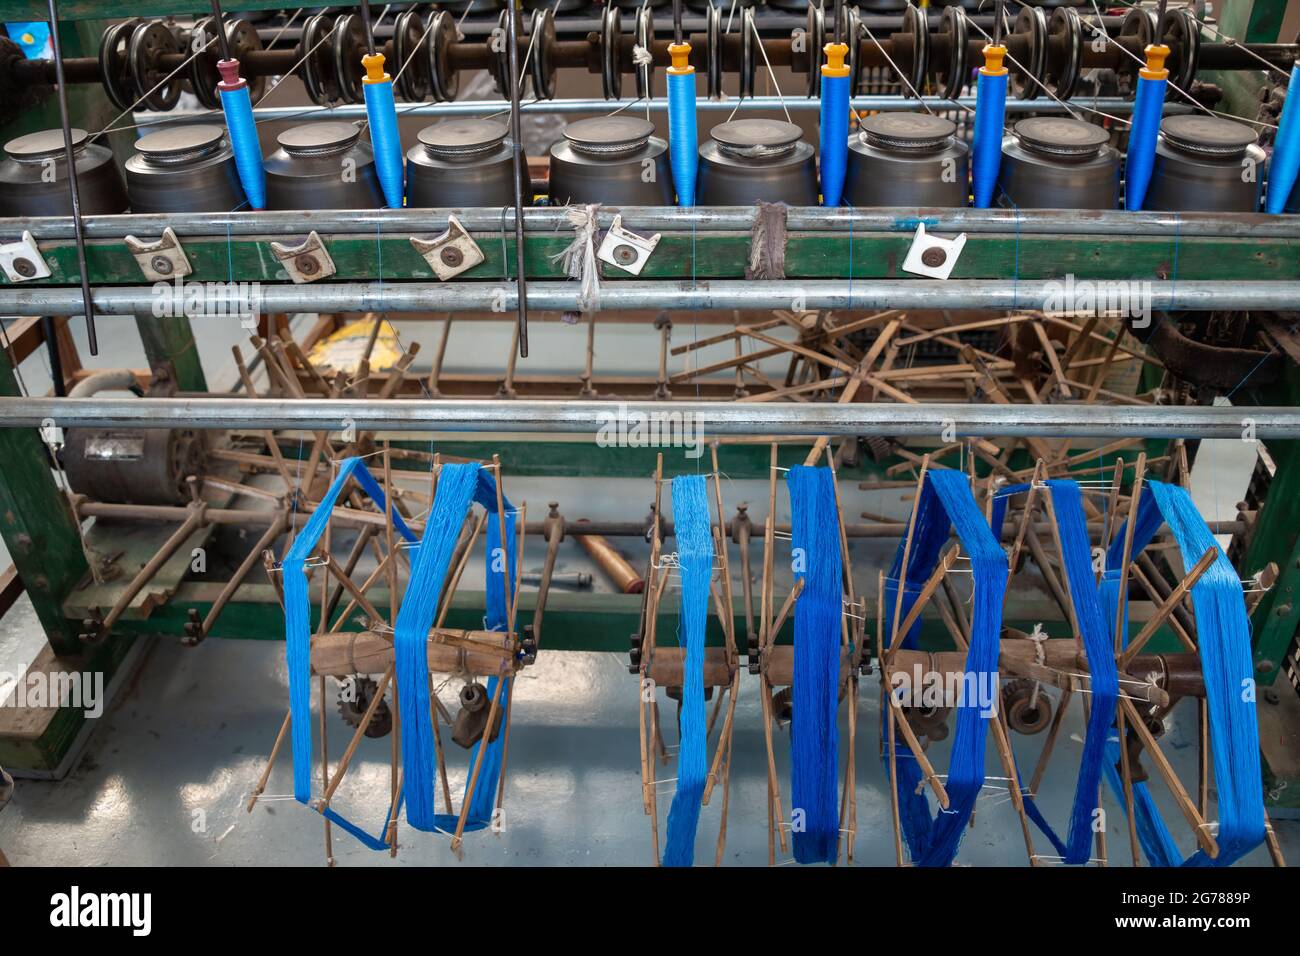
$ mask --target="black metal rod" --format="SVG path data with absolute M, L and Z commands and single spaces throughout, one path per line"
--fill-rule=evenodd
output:
M 1002 40 L 1004 21 L 1004 0 L 996 0 L 995 8 L 993 40 L 992 45 L 996 47 L 1002 46 Z
M 517 9 L 516 0 L 510 0 L 507 19 L 507 44 L 510 97 L 511 102 L 510 119 L 514 182 L 517 302 L 519 353 L 521 357 L 528 357 L 528 320 L 525 271 L 525 246 L 523 208 L 524 203 L 523 184 L 528 171 L 523 151 L 520 100 L 520 82 L 517 43 Z
M 365 38 L 367 46 L 368 55 L 373 56 L 376 54 L 376 48 L 370 12 L 370 6 L 368 0 L 361 0 L 361 18 L 363 25 Z
M 842 0 L 835 0 L 833 7 L 834 25 L 834 29 L 833 34 L 835 43 L 840 45 L 843 41 L 843 13 Z
M 218 0 L 211 0 L 211 6 L 213 13 L 214 25 L 217 35 L 221 59 L 228 61 L 232 59 L 224 23 L 224 19 Z
M 77 254 L 87 331 L 89 352 L 93 357 L 98 355 L 97 337 L 95 328 L 93 304 L 89 283 L 84 233 L 67 98 L 67 93 L 58 28 L 57 0 L 48 0 L 48 7 L 51 36 L 55 63 L 61 126 L 63 133 Z
M 66 390 L 61 356 L 58 348 L 56 327 L 52 316 L 41 316 L 41 323 L 42 333 L 46 346 L 55 396 L 66 397 Z
M 673 14 L 674 40 L 675 44 L 680 46 L 683 42 L 683 23 L 682 0 L 673 0 Z

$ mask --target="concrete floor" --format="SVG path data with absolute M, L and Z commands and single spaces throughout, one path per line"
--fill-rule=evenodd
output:
M 244 812 L 283 716 L 288 688 L 281 642 L 211 640 L 192 650 L 158 639 L 132 688 L 104 718 L 79 766 L 61 782 L 20 781 L 13 803 L 0 816 L 0 845 L 15 865 L 319 865 L 323 860 L 322 819 L 291 800 L 290 762 L 281 759 L 253 813 Z M 635 680 L 619 654 L 545 652 L 518 682 L 510 749 L 503 833 L 468 835 L 463 862 L 468 865 L 644 865 L 654 861 L 649 824 L 640 804 Z M 745 677 L 740 691 L 725 861 L 729 865 L 762 865 L 767 861 L 764 749 L 755 678 Z M 878 699 L 874 682 L 861 687 L 857 745 L 858 827 L 855 862 L 860 865 L 893 865 L 894 851 L 886 776 L 877 755 Z M 1017 821 L 1002 785 L 990 779 L 958 859 L 960 865 L 1024 865 L 1027 857 Z M 371 832 L 378 831 L 388 806 L 388 740 L 365 740 L 333 806 Z M 1075 702 L 1039 797 L 1051 823 L 1065 825 L 1083 738 L 1081 709 Z M 401 829 L 397 865 L 453 864 L 447 837 Z M 1194 715 L 1186 709 L 1171 726 L 1164 749 L 1185 779 L 1195 779 Z M 701 817 L 696 863 L 712 863 L 722 800 L 720 789 Z M 340 865 L 392 864 L 387 854 L 370 852 L 336 829 L 333 852 Z M 1108 847 L 1116 864 L 1128 859 L 1122 810 L 1108 794 Z M 1160 785 L 1154 791 L 1181 846 L 1191 850 L 1189 835 Z M 1276 826 L 1286 855 L 1300 858 L 1300 823 L 1280 820 Z M 788 733 L 776 738 L 780 783 L 789 803 Z M 451 788 L 458 801 L 465 775 L 464 751 L 451 755 Z M 1042 738 L 1016 738 L 1017 758 L 1031 765 Z M 336 759 L 346 739 L 343 722 L 330 718 L 331 747 Z M 676 742 L 672 704 L 660 703 L 669 748 Z M 665 783 L 658 794 L 661 828 L 673 793 Z M 1002 774 L 991 745 L 986 770 L 991 778 Z M 1050 844 L 1035 832 L 1037 852 L 1051 854 Z M 1262 848 L 1245 863 L 1268 865 Z M 940 768 L 948 757 L 941 746 L 933 751 Z M 657 771 L 664 779 L 674 774 L 671 764 Z

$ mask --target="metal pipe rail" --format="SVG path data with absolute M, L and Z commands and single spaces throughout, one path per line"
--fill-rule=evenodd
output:
M 521 112 L 540 114 L 607 114 L 614 110 L 632 109 L 666 114 L 668 107 L 665 97 L 648 100 L 575 99 L 533 100 L 522 104 Z M 792 112 L 820 110 L 820 99 L 790 94 L 783 99 L 773 96 L 717 99 L 702 97 L 697 100 L 697 111 L 704 113 L 741 111 L 781 111 L 783 106 Z M 952 99 L 930 96 L 919 99 L 890 95 L 868 95 L 851 98 L 850 107 L 859 110 L 886 112 L 901 111 L 975 109 L 975 97 L 967 96 Z M 330 107 L 258 107 L 253 112 L 258 122 L 294 121 L 307 122 L 318 118 L 341 119 L 363 119 L 366 115 L 363 104 L 341 104 Z M 506 100 L 475 100 L 468 101 L 430 102 L 401 107 L 400 116 L 488 116 L 502 113 L 511 107 Z M 134 113 L 135 124 L 176 124 L 209 123 L 221 115 L 221 111 L 191 110 L 172 113 L 145 111 Z M 1133 112 L 1135 100 L 1117 96 L 1097 97 L 1075 96 L 1068 105 L 1121 115 Z M 1059 114 L 1068 112 L 1069 106 L 1046 98 L 1033 100 L 1008 99 L 1006 106 L 1007 114 Z M 1189 104 L 1171 101 L 1163 105 L 1165 115 L 1193 112 L 1195 108 Z
M 601 430 L 637 422 L 657 422 L 659 428 L 705 441 L 720 436 L 843 436 L 939 437 L 945 430 L 961 436 L 1117 439 L 1136 436 L 1171 439 L 1243 438 L 1248 433 L 1259 439 L 1300 439 L 1300 408 L 1285 407 L 938 404 L 755 404 L 505 400 L 226 399 L 95 398 L 0 398 L 0 427 L 36 427 L 52 421 L 59 427 L 108 427 L 266 430 L 292 428 L 332 431 L 348 428 L 417 432 L 459 432 L 589 434 L 598 443 Z
M 831 209 L 815 207 L 789 207 L 786 220 L 788 232 L 837 232 L 859 236 L 870 232 L 911 233 L 923 222 L 929 232 L 959 232 L 1016 236 L 1113 236 L 1125 234 L 1183 239 L 1191 237 L 1300 239 L 1300 215 L 1269 215 L 1257 213 L 1189 213 L 1074 210 L 1022 210 L 908 207 Z M 451 213 L 471 232 L 499 233 L 513 222 L 513 208 L 487 208 L 318 211 L 308 210 L 213 213 L 139 214 L 82 217 L 87 240 L 113 240 L 129 236 L 158 236 L 169 227 L 180 237 L 302 236 L 313 229 L 322 235 L 423 235 L 440 230 Z M 753 207 L 604 207 L 597 212 L 597 225 L 608 229 L 615 215 L 621 215 L 626 228 L 653 231 L 751 231 L 756 217 Z M 16 217 L 0 219 L 0 237 L 15 239 L 29 231 L 37 241 L 70 240 L 76 235 L 71 217 Z M 532 207 L 524 210 L 525 232 L 553 234 L 571 228 L 563 207 Z
M 1063 283 L 1053 280 L 991 280 L 837 280 L 606 281 L 601 287 L 600 310 L 711 311 L 725 310 L 834 309 L 1038 309 L 1062 295 Z M 187 286 L 160 283 L 156 286 L 100 286 L 92 293 L 96 316 L 154 314 L 226 321 L 251 314 L 310 312 L 382 312 L 513 311 L 517 304 L 514 283 L 496 279 L 442 284 L 419 282 L 354 282 L 308 285 L 206 282 L 198 312 Z M 1300 300 L 1300 281 L 1246 281 L 1182 280 L 1176 281 L 1115 280 L 1091 283 L 1100 291 L 1113 287 L 1138 296 L 1145 310 L 1286 310 Z M 0 287 L 0 315 L 79 315 L 83 309 L 81 287 Z M 574 281 L 529 282 L 529 306 L 536 311 L 578 311 L 581 287 Z

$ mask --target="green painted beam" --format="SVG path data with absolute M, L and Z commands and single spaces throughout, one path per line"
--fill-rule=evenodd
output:
M 62 21 L 99 19 L 132 16 L 147 17 L 207 15 L 209 6 L 201 0 L 133 0 L 131 4 L 106 2 L 102 0 L 63 0 L 59 5 L 59 16 Z M 0 0 L 0 21 L 31 20 L 48 21 L 48 6 L 46 0 Z M 226 14 L 243 11 L 281 10 L 293 6 L 274 0 L 223 0 L 221 7 Z
M 135 322 L 151 367 L 170 365 L 175 376 L 176 385 L 180 390 L 195 392 L 207 391 L 207 385 L 190 321 L 187 316 L 168 316 L 138 315 Z
M 1011 234 L 972 234 L 951 277 L 955 279 L 1000 278 L 1048 279 L 1071 274 L 1082 280 L 1152 280 L 1213 276 L 1222 282 L 1300 279 L 1300 240 L 1192 237 L 1174 241 L 1165 237 L 1034 236 L 1026 239 Z M 792 233 L 788 240 L 785 267 L 789 279 L 898 278 L 912 236 L 878 232 L 854 236 L 822 233 Z M 747 233 L 665 233 L 639 279 L 684 280 L 743 277 L 750 245 Z M 288 276 L 269 252 L 270 237 L 180 237 L 194 270 L 188 281 L 287 282 Z M 405 237 L 394 237 L 322 236 L 337 269 L 336 280 L 432 281 L 433 274 Z M 97 240 L 87 244 L 88 267 L 94 284 L 142 284 L 143 274 L 122 241 Z M 566 279 L 558 257 L 569 244 L 569 236 L 531 233 L 526 240 L 525 268 L 531 279 Z M 460 276 L 461 281 L 497 281 L 514 267 L 514 238 L 477 233 L 486 261 Z M 55 286 L 76 284 L 78 274 L 74 242 L 60 240 L 40 243 L 52 276 L 26 283 Z M 602 263 L 602 273 L 613 282 L 628 275 Z
M 63 615 L 62 604 L 88 570 L 76 523 L 66 499 L 54 481 L 47 448 L 35 429 L 4 429 L 0 431 L 0 461 L 5 462 L 0 473 L 0 531 L 42 625 L 56 653 L 77 656 L 82 650 L 78 637 L 79 627 Z M 0 361 L 0 395 L 12 397 L 21 395 L 8 353 Z

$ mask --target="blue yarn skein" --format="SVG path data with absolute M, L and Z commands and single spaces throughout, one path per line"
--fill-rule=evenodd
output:
M 794 466 L 787 475 L 791 504 L 793 569 L 805 585 L 794 607 L 795 624 L 791 735 L 791 810 L 802 815 L 802 825 L 792 827 L 794 857 L 799 863 L 836 862 L 840 824 L 837 797 L 838 755 L 838 692 L 841 656 L 841 616 L 843 612 L 843 568 L 833 474 L 829 468 Z
M 672 480 L 671 493 L 682 592 L 678 635 L 686 647 L 680 714 L 680 740 L 676 789 L 669 812 L 663 866 L 686 867 L 693 865 L 695 840 L 707 770 L 707 747 L 703 681 L 704 642 L 714 558 L 714 552 L 705 477 L 701 475 L 679 475 Z

